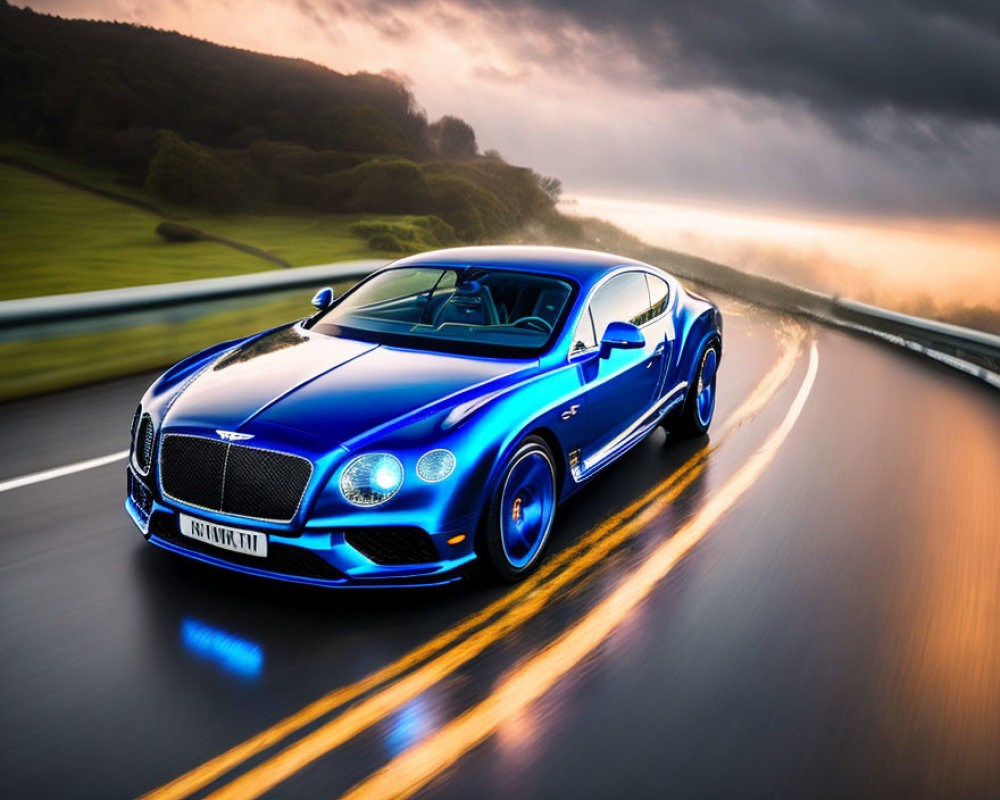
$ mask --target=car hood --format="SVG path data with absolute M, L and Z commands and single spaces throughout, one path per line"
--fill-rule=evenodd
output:
M 306 331 L 296 325 L 276 330 L 250 340 L 212 362 L 187 385 L 171 405 L 165 423 L 169 427 L 204 427 L 236 431 L 261 422 L 296 428 L 343 445 L 374 428 L 385 425 L 431 403 L 477 385 L 506 383 L 504 378 L 538 362 L 493 360 L 394 348 Z

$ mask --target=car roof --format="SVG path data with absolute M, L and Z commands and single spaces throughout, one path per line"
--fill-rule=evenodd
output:
M 394 262 L 391 266 L 436 266 L 455 267 L 474 266 L 515 268 L 522 271 L 573 278 L 581 284 L 588 285 L 619 266 L 636 266 L 650 268 L 648 264 L 629 258 L 608 253 L 581 249 L 532 246 L 479 246 L 453 248 L 427 252 L 404 258 Z

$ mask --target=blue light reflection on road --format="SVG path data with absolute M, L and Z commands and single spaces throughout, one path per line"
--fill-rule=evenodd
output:
M 258 679 L 262 673 L 264 660 L 264 650 L 260 645 L 215 627 L 191 617 L 185 617 L 181 625 L 181 641 L 186 650 L 200 658 L 214 662 L 227 672 L 243 679 L 252 680 Z
M 384 742 L 390 756 L 398 755 L 421 740 L 434 730 L 437 726 L 436 716 L 426 696 L 421 695 L 405 705 L 395 714 L 390 719 Z

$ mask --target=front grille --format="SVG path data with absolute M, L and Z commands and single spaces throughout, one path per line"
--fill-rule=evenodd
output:
M 345 575 L 317 554 L 307 549 L 285 544 L 269 542 L 267 557 L 250 556 L 221 549 L 180 534 L 175 516 L 162 511 L 153 513 L 150 523 L 149 532 L 157 538 L 191 551 L 208 555 L 233 564 L 250 567 L 288 576 L 330 580 L 343 579 Z
M 270 521 L 287 522 L 294 517 L 311 475 L 312 463 L 302 457 L 190 435 L 169 434 L 163 438 L 160 455 L 160 484 L 166 496 L 190 505 L 234 515 Z
M 144 474 L 149 472 L 152 460 L 155 434 L 151 417 L 145 413 L 141 418 L 135 432 L 134 447 L 135 460 L 138 467 Z
M 352 529 L 345 533 L 345 541 L 368 559 L 379 565 L 404 565 L 426 563 L 439 560 L 439 555 L 429 535 L 419 528 L 401 527 Z

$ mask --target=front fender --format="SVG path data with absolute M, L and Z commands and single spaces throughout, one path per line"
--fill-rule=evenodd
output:
M 494 433 L 483 457 L 482 481 L 476 494 L 476 502 L 480 510 L 488 503 L 510 457 L 524 438 L 533 434 L 541 436 L 552 449 L 558 472 L 556 477 L 561 500 L 574 485 L 570 479 L 569 454 L 579 449 L 584 441 L 587 409 L 579 363 L 572 363 L 555 369 L 508 396 L 499 399 L 485 408 L 476 422 Z
M 553 448 L 561 481 L 568 472 L 565 455 L 581 445 L 585 426 L 585 410 L 578 365 L 570 364 L 530 378 L 495 395 L 457 424 L 448 424 L 448 409 L 421 419 L 376 439 L 346 458 L 331 475 L 314 512 L 313 524 L 328 526 L 347 522 L 343 516 L 358 515 L 340 496 L 338 484 L 342 470 L 356 454 L 387 451 L 400 458 L 404 468 L 404 488 L 388 502 L 363 513 L 368 525 L 392 525 L 416 517 L 433 533 L 460 527 L 471 534 L 490 498 L 510 454 L 521 439 L 532 433 L 541 433 Z M 444 447 L 456 455 L 455 472 L 439 484 L 421 484 L 415 473 L 416 462 L 424 452 Z

